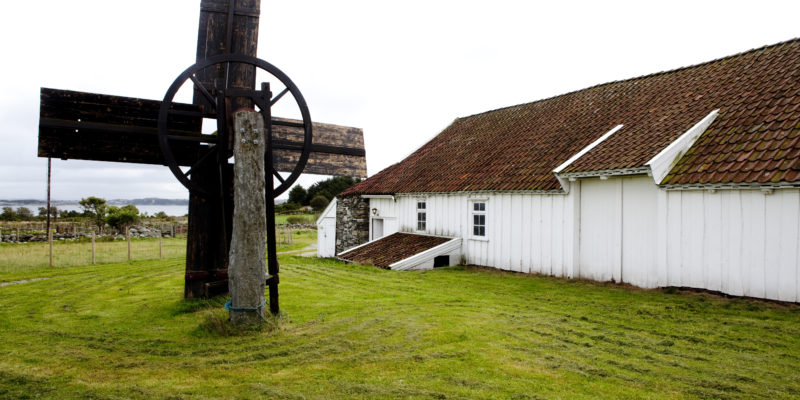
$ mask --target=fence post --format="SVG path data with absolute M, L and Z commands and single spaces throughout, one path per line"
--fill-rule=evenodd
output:
M 158 230 L 157 229 L 158 233 L 159 253 L 159 258 L 160 260 L 163 259 L 162 246 L 162 234 L 161 225 L 159 225 Z
M 21 243 L 20 238 L 20 229 L 19 225 L 17 225 L 16 234 L 16 241 L 17 243 Z
M 91 235 L 91 264 L 95 265 L 95 232 L 96 231 L 92 230 Z
M 130 236 L 129 229 L 127 226 L 125 231 L 127 243 L 128 253 L 128 260 L 130 263 L 131 259 L 131 240 Z
M 48 230 L 49 253 L 49 266 L 53 268 L 53 241 L 52 230 Z

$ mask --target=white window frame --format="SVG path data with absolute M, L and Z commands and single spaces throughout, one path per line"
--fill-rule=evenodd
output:
M 488 223 L 487 225 L 488 217 L 488 199 L 469 199 L 469 239 L 476 240 L 488 241 Z M 474 220 L 476 216 L 483 216 L 483 231 L 484 235 L 474 235 L 476 225 Z M 483 210 L 475 210 L 475 204 L 483 204 Z
M 415 217 L 416 215 L 415 222 L 416 220 L 415 229 L 418 232 L 423 232 L 427 231 L 427 202 L 425 198 L 417 198 L 415 204 Z M 420 220 L 420 214 L 424 215 L 424 220 Z M 420 230 L 420 224 L 421 222 L 424 226 Z M 423 208 L 420 208 L 420 204 L 422 204 Z

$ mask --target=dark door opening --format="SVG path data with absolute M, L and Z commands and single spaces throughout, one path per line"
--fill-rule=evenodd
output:
M 435 268 L 446 267 L 450 265 L 449 255 L 441 255 L 443 256 L 438 256 L 434 258 L 434 263 L 433 267 Z

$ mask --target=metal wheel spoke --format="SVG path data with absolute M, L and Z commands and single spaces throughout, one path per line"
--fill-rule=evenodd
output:
M 197 78 L 195 74 L 191 74 L 189 77 L 195 85 L 200 91 L 203 96 L 208 100 L 210 104 L 214 106 L 215 110 L 217 109 L 217 102 L 216 100 Z
M 285 88 L 285 89 L 272 99 L 270 103 L 270 106 L 274 106 L 285 94 L 289 92 L 289 88 Z
M 282 184 L 285 183 L 285 179 L 273 168 L 272 167 L 272 172 L 273 174 Z

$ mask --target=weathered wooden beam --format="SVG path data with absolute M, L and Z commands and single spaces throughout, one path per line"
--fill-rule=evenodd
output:
M 38 156 L 42 157 L 155 164 L 165 165 L 158 141 L 157 122 L 161 101 L 43 88 L 41 98 Z M 366 165 L 363 134 L 362 129 L 331 124 L 313 123 L 312 151 L 304 172 L 314 174 L 359 177 L 366 178 Z M 272 118 L 274 144 L 274 164 L 279 172 L 289 172 L 293 170 L 301 153 L 304 132 L 300 120 Z M 201 135 L 202 119 L 201 107 L 188 104 L 174 103 L 169 128 L 171 132 L 199 139 Z M 181 166 L 193 166 L 202 145 L 191 141 L 171 141 L 176 159 Z
M 257 53 L 259 20 L 260 16 L 260 0 L 201 0 L 196 59 L 198 62 L 219 54 L 238 54 L 256 57 Z M 231 71 L 227 71 L 225 65 L 218 65 L 214 68 L 201 71 L 197 77 L 204 86 L 209 89 L 229 87 L 254 89 L 255 81 L 255 66 L 234 64 L 230 66 Z M 193 103 L 201 105 L 207 110 L 211 109 L 207 99 L 195 90 Z M 234 107 L 246 107 L 248 104 L 235 104 Z
M 158 116 L 161 102 L 151 100 L 54 89 L 42 88 L 41 93 L 38 156 L 43 157 L 156 164 L 165 164 L 157 138 Z M 174 133 L 192 136 L 200 135 L 202 123 L 199 107 L 185 104 L 174 104 L 172 109 L 176 111 L 167 127 Z M 196 142 L 178 142 L 173 149 L 180 165 L 191 165 L 201 146 Z

